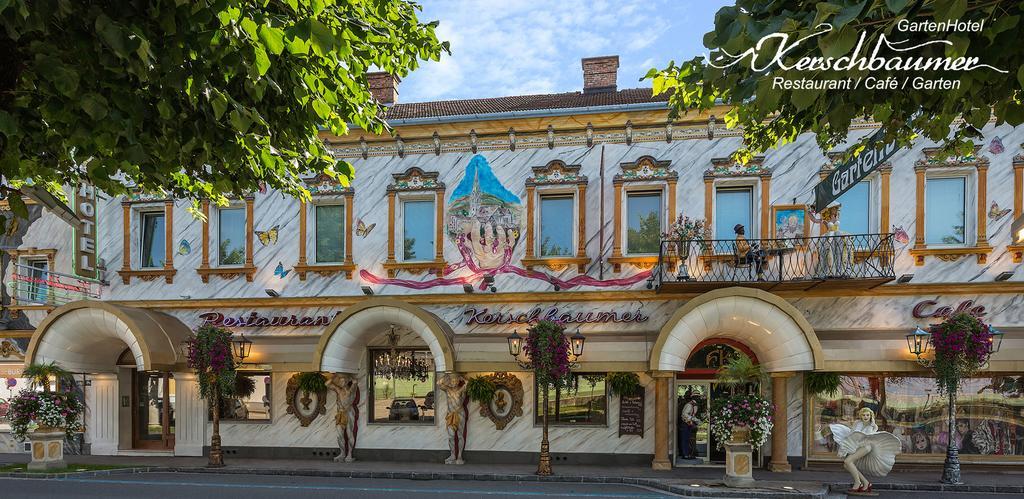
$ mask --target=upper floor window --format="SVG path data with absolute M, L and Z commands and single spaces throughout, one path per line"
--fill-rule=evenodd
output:
M 315 206 L 315 253 L 314 257 L 316 263 L 338 263 L 345 261 L 345 239 L 346 235 L 345 210 L 345 204 L 324 204 Z
M 658 254 L 663 224 L 662 191 L 639 191 L 627 193 L 627 232 L 626 236 L 627 248 L 627 254 Z
M 435 249 L 435 242 L 434 238 L 435 232 L 434 221 L 436 217 L 434 199 L 409 199 L 402 201 L 403 237 L 403 261 L 423 261 L 430 260 L 434 257 Z
M 753 187 L 749 186 L 741 187 L 717 187 L 715 193 L 715 237 L 719 239 L 733 238 L 735 225 L 743 225 L 746 230 L 747 237 L 756 237 L 753 228 Z
M 165 262 L 166 254 L 166 218 L 164 212 L 142 212 L 139 216 L 141 240 L 141 268 L 162 268 Z
M 932 245 L 962 245 L 966 243 L 967 207 L 967 178 L 963 176 L 928 178 L 926 182 L 925 195 L 926 199 L 925 208 L 925 243 Z
M 48 303 L 49 288 L 48 286 L 50 267 L 48 258 L 23 258 L 20 263 L 27 268 L 28 279 L 26 296 L 29 301 L 37 303 Z
M 840 227 L 842 231 L 852 234 L 866 234 L 873 233 L 870 220 L 873 215 L 871 207 L 871 181 L 861 181 L 840 196 L 836 201 L 842 208 L 840 222 Z
M 574 225 L 574 196 L 570 194 L 540 195 L 540 229 L 539 252 L 540 257 L 563 256 L 569 256 L 574 254 L 575 250 L 573 245 Z
M 218 210 L 218 264 L 223 265 L 241 265 L 245 263 L 246 249 L 246 214 L 244 208 L 223 208 Z

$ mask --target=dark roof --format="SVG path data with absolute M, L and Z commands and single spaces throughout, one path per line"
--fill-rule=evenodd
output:
M 386 111 L 386 119 L 392 120 L 401 119 L 471 115 L 493 113 L 602 106 L 664 102 L 668 100 L 668 92 L 653 97 L 651 88 L 636 88 L 614 91 L 585 93 L 579 92 L 572 92 L 553 94 L 527 95 L 490 98 L 425 102 L 419 103 L 395 104 Z

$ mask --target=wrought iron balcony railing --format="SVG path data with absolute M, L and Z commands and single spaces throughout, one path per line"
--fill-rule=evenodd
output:
M 7 284 L 9 292 L 12 298 L 12 308 L 21 308 L 27 306 L 59 306 L 69 302 L 85 299 L 96 299 L 100 297 L 98 283 L 71 275 L 50 271 L 42 268 L 18 264 L 12 264 L 13 270 L 10 280 Z
M 892 234 L 845 234 L 800 238 L 727 240 L 661 240 L 658 262 L 647 285 L 666 291 L 697 291 L 733 285 L 739 285 L 770 289 L 808 289 L 814 287 L 870 288 L 894 279 L 893 261 L 895 256 Z

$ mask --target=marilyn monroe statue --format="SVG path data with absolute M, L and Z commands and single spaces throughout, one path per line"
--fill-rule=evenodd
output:
M 830 428 L 838 449 L 838 456 L 844 459 L 844 467 L 852 476 L 854 480 L 850 493 L 870 493 L 873 485 L 865 478 L 864 473 L 874 476 L 886 476 L 894 465 L 895 457 L 901 450 L 901 441 L 891 433 L 878 431 L 873 411 L 869 408 L 864 407 L 857 411 L 857 419 L 851 427 L 841 424 L 831 424 Z

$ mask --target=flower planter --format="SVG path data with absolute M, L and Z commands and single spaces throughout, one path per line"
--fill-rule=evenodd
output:
M 40 427 L 26 435 L 31 444 L 31 461 L 28 465 L 28 469 L 33 471 L 58 469 L 67 467 L 63 457 L 63 444 L 66 434 L 64 428 Z
M 750 439 L 750 428 L 745 425 L 737 425 L 732 427 L 731 434 L 730 443 L 739 444 L 745 444 L 749 443 Z

